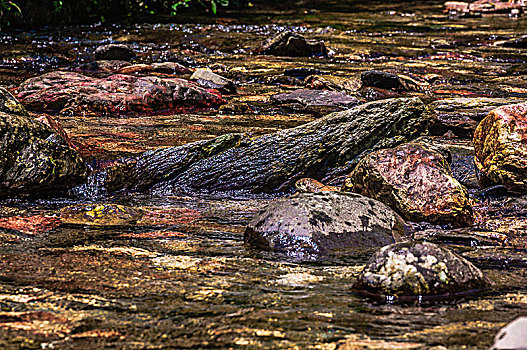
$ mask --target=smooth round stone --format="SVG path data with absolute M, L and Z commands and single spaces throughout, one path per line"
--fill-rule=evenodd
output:
M 375 200 L 360 195 L 337 192 L 319 192 L 317 193 L 303 193 L 290 197 L 278 199 L 272 202 L 258 213 L 249 224 L 245 232 L 245 242 L 255 246 L 270 249 L 284 250 L 293 253 L 307 252 L 312 253 L 326 252 L 335 249 L 377 247 L 392 243 L 404 235 L 404 222 L 396 213 L 387 206 Z
M 481 271 L 470 262 L 447 249 L 438 245 L 426 242 L 401 242 L 384 247 L 373 255 L 359 276 L 353 287 L 358 293 L 377 298 L 382 298 L 388 301 L 425 301 L 429 300 L 438 301 L 450 299 L 467 295 L 486 289 L 490 285 L 490 281 L 485 277 Z

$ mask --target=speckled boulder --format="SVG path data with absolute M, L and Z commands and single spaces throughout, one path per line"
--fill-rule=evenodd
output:
M 38 196 L 46 192 L 64 191 L 84 180 L 87 173 L 85 164 L 75 151 L 66 145 L 65 141 L 50 128 L 25 116 L 0 112 L 0 196 L 3 197 L 27 194 Z
M 96 60 L 114 60 L 129 61 L 136 56 L 133 50 L 127 46 L 122 44 L 110 44 L 106 45 L 98 46 L 94 53 Z
M 353 288 L 363 294 L 375 297 L 404 300 L 420 300 L 450 298 L 465 295 L 486 289 L 490 285 L 490 281 L 484 276 L 482 272 L 471 263 L 465 259 L 440 246 L 426 242 L 417 243 L 413 242 L 401 242 L 384 247 L 378 252 L 374 254 L 358 277 Z
M 307 40 L 302 35 L 290 32 L 284 32 L 267 41 L 260 49 L 256 50 L 264 54 L 283 56 L 297 57 L 317 55 L 326 56 L 327 54 L 327 49 L 323 42 L 312 40 Z
M 246 243 L 268 249 L 285 250 L 292 254 L 313 253 L 319 253 L 341 248 L 358 248 L 382 246 L 398 240 L 404 236 L 404 221 L 391 209 L 378 201 L 355 194 L 351 194 L 335 192 L 319 192 L 317 193 L 304 193 L 273 201 L 256 215 L 246 228 L 244 239 Z
M 527 103 L 522 103 L 500 107 L 491 111 L 485 119 L 480 123 L 475 132 L 473 141 L 475 150 L 475 163 L 482 176 L 480 180 L 484 186 L 493 183 L 505 185 L 509 191 L 527 193 Z
M 371 153 L 362 160 L 348 177 L 343 186 L 343 190 L 358 193 L 379 200 L 394 209 L 406 219 L 412 221 L 425 221 L 435 223 L 448 223 L 458 226 L 470 225 L 473 220 L 467 189 L 453 178 L 448 164 L 442 155 L 417 143 L 409 143 L 394 148 L 381 150 Z

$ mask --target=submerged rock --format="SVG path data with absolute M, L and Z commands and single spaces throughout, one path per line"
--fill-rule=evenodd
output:
M 87 174 L 87 169 L 83 161 L 74 150 L 67 146 L 63 139 L 46 126 L 25 116 L 0 112 L 0 196 L 4 197 L 16 195 L 31 195 L 36 196 L 43 195 L 47 192 L 64 191 L 84 180 Z
M 358 292 L 366 295 L 385 299 L 389 301 L 419 301 L 448 299 L 462 296 L 486 289 L 490 286 L 490 282 L 477 267 L 468 261 L 445 248 L 431 243 L 423 242 L 418 243 L 412 242 L 401 242 L 384 247 L 371 258 L 357 279 L 353 287 Z
M 359 195 L 334 192 L 320 192 L 299 194 L 291 197 L 278 199 L 273 201 L 256 215 L 249 224 L 244 235 L 244 241 L 249 244 L 263 248 L 270 249 L 285 250 L 293 254 L 328 252 L 333 249 L 348 248 L 360 248 L 381 246 L 394 242 L 395 238 L 399 239 L 404 233 L 404 223 L 400 217 L 387 206 L 377 201 Z
M 224 93 L 236 93 L 236 87 L 233 81 L 229 79 L 223 77 L 209 70 L 201 69 L 197 69 L 190 78 L 192 80 L 196 80 L 198 84 L 206 88 L 218 89 L 220 91 Z
M 110 44 L 104 45 L 98 47 L 94 52 L 96 60 L 112 60 L 129 61 L 133 59 L 136 55 L 134 51 L 126 45 L 120 44 Z
M 298 105 L 300 109 L 314 108 L 319 107 L 351 107 L 360 104 L 360 100 L 352 96 L 340 92 L 320 90 L 315 90 L 299 89 L 292 92 L 278 94 L 271 96 L 271 101 L 283 105 Z
M 448 163 L 440 153 L 428 149 L 417 143 L 409 143 L 390 149 L 384 149 L 371 153 L 363 159 L 345 181 L 343 190 L 354 192 L 379 200 L 395 210 L 406 219 L 412 221 L 426 221 L 434 223 L 448 223 L 459 226 L 471 225 L 473 221 L 472 210 L 466 188 L 453 178 Z
M 155 153 L 159 155 L 155 157 L 145 154 L 136 174 L 155 172 L 159 174 L 155 178 L 159 183 L 154 189 L 161 193 L 192 192 L 236 191 L 254 193 L 270 193 L 283 192 L 292 190 L 295 182 L 305 176 L 324 181 L 348 174 L 355 165 L 356 160 L 365 150 L 389 147 L 426 133 L 430 119 L 422 102 L 417 98 L 402 98 L 373 102 L 355 107 L 345 111 L 334 113 L 313 122 L 294 128 L 262 136 L 204 159 L 197 159 L 183 167 L 174 167 L 173 164 L 179 164 L 181 157 L 170 157 L 171 153 L 178 154 L 180 148 L 168 148 Z M 127 183 L 138 183 L 142 181 L 131 172 L 127 177 Z
M 260 49 L 256 50 L 264 54 L 282 56 L 286 56 L 299 57 L 316 55 L 323 56 L 327 56 L 328 52 L 326 47 L 323 42 L 312 40 L 308 40 L 304 37 L 302 35 L 290 32 L 284 32 L 267 41 Z
M 114 204 L 80 204 L 78 205 L 70 206 L 66 207 L 61 210 L 60 219 L 63 224 L 95 226 L 122 226 L 133 225 L 143 217 L 144 212 L 140 209 Z
M 475 163 L 482 176 L 480 180 L 483 186 L 492 183 L 505 185 L 509 191 L 527 193 L 527 142 L 527 103 L 520 104 L 504 106 L 491 111 L 488 115 L 479 125 L 474 134 Z
M 38 111 L 68 111 L 72 110 L 98 112 L 117 114 L 132 113 L 151 113 L 157 111 L 171 109 L 179 105 L 202 106 L 215 106 L 224 103 L 219 92 L 205 89 L 191 82 L 176 78 L 162 78 L 154 76 L 140 77 L 121 74 L 112 75 L 106 78 L 93 78 L 77 73 L 60 71 L 45 74 L 25 81 L 19 88 L 17 96 L 28 109 Z

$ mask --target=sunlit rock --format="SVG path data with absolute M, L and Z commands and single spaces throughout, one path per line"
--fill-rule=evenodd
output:
M 527 103 L 520 104 L 504 106 L 491 111 L 488 115 L 479 125 L 474 134 L 475 162 L 477 168 L 481 173 L 481 181 L 483 185 L 493 183 L 505 185 L 509 191 L 527 193 Z
M 519 317 L 514 320 L 501 329 L 496 335 L 494 339 L 494 343 L 490 349 L 491 350 L 523 350 L 527 349 L 527 317 Z
M 26 110 L 24 107 L 9 91 L 2 87 L 0 87 L 0 112 L 22 116 L 29 116 Z
M 462 296 L 486 289 L 491 283 L 476 266 L 465 259 L 440 246 L 425 242 L 403 242 L 386 246 L 372 256 L 352 288 L 363 294 L 392 301 L 420 301 L 448 299 Z
M 143 217 L 144 211 L 140 209 L 115 204 L 111 204 L 82 204 L 65 207 L 61 211 L 60 219 L 62 223 L 67 224 L 94 226 L 121 226 L 132 225 L 134 224 Z
M 249 224 L 245 232 L 244 238 L 245 242 L 255 246 L 270 249 L 284 250 L 294 254 L 327 252 L 334 249 L 345 248 L 359 248 L 381 246 L 394 242 L 395 238 L 400 239 L 404 234 L 404 223 L 400 217 L 387 206 L 377 201 L 359 195 L 334 192 L 322 192 L 318 193 L 303 193 L 290 197 L 274 200 L 257 214 Z
M 236 93 L 236 87 L 233 81 L 217 74 L 209 70 L 203 69 L 197 69 L 189 79 L 194 80 L 201 86 L 207 88 L 217 89 L 221 92 L 226 93 Z
M 19 88 L 17 97 L 28 109 L 38 111 L 65 111 L 107 113 L 116 115 L 130 113 L 148 113 L 173 109 L 177 106 L 182 105 L 201 107 L 218 106 L 224 102 L 219 92 L 212 89 L 205 89 L 192 82 L 177 78 L 162 78 L 155 76 L 141 77 L 121 74 L 117 74 L 104 78 L 94 78 L 72 72 L 62 72 L 58 71 L 45 74 L 25 81 Z
M 473 221 L 471 208 L 466 188 L 453 178 L 448 163 L 440 153 L 428 149 L 417 143 L 408 143 L 395 148 L 379 150 L 370 154 L 363 159 L 345 181 L 343 190 L 354 192 L 379 200 L 394 209 L 406 219 L 412 221 L 426 221 L 434 223 L 449 223 L 458 226 L 470 225 Z

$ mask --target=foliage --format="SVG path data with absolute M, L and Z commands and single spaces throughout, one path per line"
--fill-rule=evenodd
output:
M 20 7 L 15 1 L 5 0 L 0 0 L 0 29 L 10 26 L 15 19 L 22 16 L 22 12 Z
M 194 3 L 198 3 L 206 9 L 210 8 L 214 14 L 216 14 L 218 5 L 220 5 L 223 7 L 227 7 L 229 4 L 229 0 L 180 0 L 171 5 L 172 12 L 172 15 L 176 15 L 178 8 L 183 7 L 189 7 L 190 4 Z

